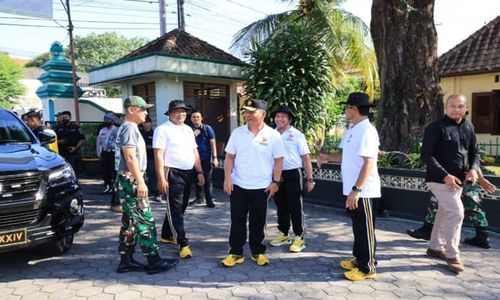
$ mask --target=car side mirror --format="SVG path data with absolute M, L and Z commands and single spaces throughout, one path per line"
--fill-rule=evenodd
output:
M 56 137 L 54 134 L 43 131 L 40 131 L 37 135 L 42 145 L 46 145 L 55 142 L 56 138 Z

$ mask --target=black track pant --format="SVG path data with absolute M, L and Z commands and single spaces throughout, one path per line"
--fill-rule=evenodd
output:
M 278 229 L 285 235 L 287 235 L 290 228 L 290 220 L 291 218 L 293 231 L 296 236 L 302 236 L 304 229 L 304 222 L 302 198 L 303 182 L 302 169 L 293 169 L 291 170 L 284 170 L 282 173 L 282 182 L 277 193 L 276 193 L 274 197 L 277 208 L 278 224 Z
M 169 168 L 168 177 L 169 189 L 168 202 L 165 220 L 164 220 L 162 228 L 162 238 L 168 238 L 172 237 L 176 238 L 178 244 L 182 247 L 188 245 L 188 240 L 186 237 L 184 226 L 184 213 L 187 207 L 189 198 L 189 188 L 194 178 L 194 173 L 192 169 L 188 170 L 182 170 L 173 168 Z
M 101 151 L 101 171 L 103 176 L 104 184 L 112 186 L 116 177 L 115 164 L 115 152 L 113 151 Z
M 375 273 L 376 260 L 375 259 L 376 244 L 375 229 L 375 216 L 373 213 L 377 208 L 372 206 L 376 204 L 376 199 L 368 198 L 360 198 L 358 202 L 358 208 L 353 210 L 348 211 L 351 217 L 354 237 L 353 254 L 357 261 L 358 269 L 365 273 Z
M 249 243 L 252 255 L 262 254 L 265 253 L 266 247 L 263 243 L 265 236 L 265 232 L 267 209 L 267 194 L 263 191 L 266 189 L 258 189 L 254 190 L 244 189 L 236 185 L 234 185 L 230 198 L 231 221 L 229 242 L 230 248 L 229 254 L 243 255 L 243 247 L 247 238 L 247 230 L 246 225 L 248 216 L 249 222 Z
M 210 156 L 209 158 L 205 158 L 201 159 L 201 164 L 205 181 L 203 187 L 198 185 L 198 184 L 195 185 L 196 191 L 196 199 L 202 199 L 201 192 L 202 194 L 202 188 L 203 188 L 205 195 L 205 199 L 207 203 L 212 202 L 213 198 L 212 194 L 213 194 L 212 174 L 213 172 L 212 164 Z M 197 180 L 195 180 L 196 184 Z

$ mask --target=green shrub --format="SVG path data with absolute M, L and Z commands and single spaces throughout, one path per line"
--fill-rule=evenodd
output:
M 81 123 L 80 126 L 82 130 L 85 135 L 85 140 L 84 144 L 82 148 L 82 157 L 85 158 L 97 158 L 96 151 L 97 130 L 100 123 L 88 122 L 90 123 Z
M 482 165 L 494 165 L 496 161 L 495 157 L 491 156 L 484 155 L 486 156 L 482 157 L 481 162 Z

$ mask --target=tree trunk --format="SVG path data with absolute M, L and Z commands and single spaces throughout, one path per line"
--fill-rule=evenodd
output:
M 381 149 L 405 151 L 414 149 L 415 143 L 420 142 L 423 135 L 423 131 L 428 124 L 443 115 L 442 93 L 439 85 L 437 47 L 437 35 L 433 21 L 434 7 L 435 0 L 373 0 L 371 23 L 371 31 L 378 62 L 381 87 L 380 99 L 378 106 L 377 128 L 379 132 L 381 143 Z

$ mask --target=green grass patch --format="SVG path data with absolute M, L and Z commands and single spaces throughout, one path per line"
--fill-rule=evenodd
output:
M 485 166 L 485 170 L 486 169 L 489 171 L 494 173 L 495 175 L 500 176 L 500 166 Z

